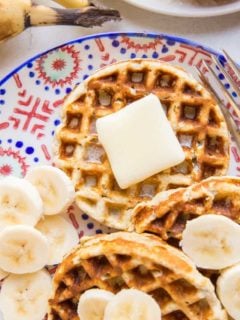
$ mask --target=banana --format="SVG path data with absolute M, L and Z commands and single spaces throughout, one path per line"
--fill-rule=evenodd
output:
M 87 7 L 89 5 L 89 1 L 87 0 L 54 0 L 54 1 L 67 8 L 76 8 Z
M 21 32 L 25 29 L 25 20 L 24 16 L 29 10 L 31 6 L 31 1 L 29 0 L 0 0 L 0 41 L 16 35 Z
M 114 296 L 114 298 L 107 304 L 103 320 L 126 320 L 124 319 L 133 320 L 161 320 L 161 311 L 159 306 L 155 300 L 149 295 L 143 292 L 136 289 L 124 289 Z
M 54 8 L 42 5 L 38 5 L 30 0 L 0 0 L 0 42 L 17 35 L 27 28 L 32 26 L 51 25 L 75 25 L 85 27 L 101 26 L 104 22 L 111 21 L 116 21 L 120 20 L 120 15 L 118 11 L 112 9 L 98 8 L 91 4 L 86 0 L 57 0 L 55 1 L 62 4 L 70 8 L 70 9 Z M 71 9 L 71 8 L 77 7 L 75 9 Z
M 44 215 L 53 215 L 58 214 L 64 211 L 73 201 L 75 196 L 75 192 L 73 184 L 69 177 L 61 170 L 55 167 L 49 166 L 38 166 L 30 169 L 25 178 L 35 186 L 38 190 L 42 199 L 44 207 Z
M 72 248 L 78 244 L 79 240 L 78 234 L 75 228 L 66 220 L 60 216 L 46 216 L 37 224 L 36 228 L 48 239 L 50 250 L 49 258 L 47 264 L 52 265 L 57 264 L 61 262 L 65 254 L 69 253 Z
M 114 295 L 114 294 L 108 291 L 100 289 L 91 289 L 86 291 L 81 295 L 78 306 L 78 314 L 80 319 L 83 320 L 103 320 L 104 312 L 107 304 L 113 299 Z
M 44 270 L 42 270 L 35 273 L 23 275 L 11 275 L 3 282 L 1 291 L 0 296 L 0 308 L 3 314 L 5 320 L 42 320 L 47 312 L 48 302 L 52 289 L 51 278 L 49 274 Z
M 237 264 L 223 271 L 219 277 L 217 281 L 217 293 L 223 305 L 227 311 L 230 316 L 235 320 L 240 320 L 240 264 Z
M 29 226 L 19 225 L 5 228 L 0 234 L 0 266 L 4 271 L 16 274 L 22 274 L 35 272 L 39 270 L 45 266 L 49 258 L 49 245 L 46 237 L 42 235 L 39 231 Z
M 198 217 L 188 222 L 182 236 L 182 240 L 180 243 L 182 249 L 193 261 L 197 267 L 215 270 L 226 268 L 240 261 L 240 226 L 227 217 L 219 215 L 209 214 Z
M 4 271 L 4 270 L 0 269 L 0 281 L 6 278 L 6 277 L 10 274 Z M 0 318 L 1 320 L 1 316 Z
M 39 194 L 36 188 L 29 182 L 19 178 L 13 177 L 7 177 L 7 178 L 0 180 L 0 230 L 10 225 L 23 224 L 34 226 L 39 220 L 42 215 L 43 211 L 43 204 Z

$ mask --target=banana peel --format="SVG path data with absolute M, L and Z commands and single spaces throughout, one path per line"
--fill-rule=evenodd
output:
M 116 21 L 120 20 L 120 13 L 116 10 L 105 8 L 99 8 L 92 5 L 84 6 L 77 9 L 63 9 L 53 8 L 36 4 L 30 0 L 0 0 L 0 42 L 8 39 L 20 33 L 28 27 L 46 25 L 74 25 L 89 28 L 95 26 L 101 26 L 104 22 L 111 21 Z M 72 5 L 74 0 L 70 0 Z M 64 4 L 66 1 L 62 1 Z
M 78 8 L 85 7 L 89 6 L 89 1 L 87 0 L 54 0 L 54 1 L 67 8 Z
M 18 1 L 10 0 L 1 0 L 0 3 L 0 41 L 6 39 L 19 33 L 25 29 L 25 15 L 28 11 L 31 6 L 31 1 L 29 0 L 16 0 Z

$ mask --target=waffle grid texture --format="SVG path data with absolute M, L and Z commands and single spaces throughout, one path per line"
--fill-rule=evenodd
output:
M 62 111 L 62 123 L 57 132 L 54 146 L 55 164 L 68 174 L 74 183 L 76 191 L 76 202 L 80 209 L 107 226 L 125 230 L 129 228 L 129 222 L 133 208 L 140 202 L 151 198 L 159 192 L 189 185 L 213 175 L 217 176 L 226 174 L 229 161 L 229 136 L 225 121 L 219 107 L 206 89 L 183 70 L 156 60 L 142 59 L 120 62 L 99 70 L 77 87 L 66 99 Z M 117 111 L 124 107 L 128 104 L 145 96 L 151 92 L 158 96 L 165 110 L 167 116 L 182 146 L 186 156 L 186 160 L 178 166 L 170 168 L 124 190 L 120 189 L 113 175 L 109 161 L 98 139 L 95 124 L 97 119 Z
M 214 288 L 209 279 L 200 274 L 190 260 L 180 251 L 170 246 L 154 235 L 123 232 L 119 232 L 108 235 L 101 235 L 82 239 L 81 243 L 71 254 L 66 257 L 58 268 L 53 278 L 54 292 L 49 304 L 48 320 L 79 320 L 77 313 L 77 307 L 79 299 L 82 293 L 91 288 L 101 288 L 116 293 L 125 288 L 135 288 L 143 291 L 151 295 L 161 307 L 163 320 L 226 320 L 227 316 L 215 294 Z
M 132 223 L 138 233 L 147 232 L 154 233 L 170 243 L 177 245 L 179 241 L 182 237 L 182 233 L 185 228 L 187 221 L 198 217 L 205 214 L 214 214 L 223 215 L 240 224 L 240 177 L 225 176 L 223 177 L 211 177 L 207 179 L 186 188 L 181 188 L 174 190 L 163 192 L 155 196 L 152 200 L 138 204 L 134 209 L 132 215 Z

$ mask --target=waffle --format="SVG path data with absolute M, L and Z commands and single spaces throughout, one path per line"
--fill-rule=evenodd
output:
M 211 177 L 189 187 L 171 191 L 163 192 L 157 195 L 150 201 L 141 203 L 134 208 L 132 218 L 132 222 L 135 226 L 136 232 L 149 232 L 157 234 L 163 239 L 172 244 L 177 245 L 182 236 L 182 233 L 188 220 L 195 218 L 204 214 L 217 214 L 224 215 L 230 218 L 235 222 L 240 223 L 240 178 L 227 176 L 229 177 Z
M 135 288 L 143 291 L 153 296 L 161 307 L 163 320 L 223 320 L 227 319 L 225 312 L 222 308 L 215 294 L 213 286 L 209 280 L 198 272 L 192 262 L 180 251 L 168 245 L 157 237 L 153 235 L 122 232 L 118 232 L 107 235 L 94 236 L 86 239 L 67 257 L 63 261 L 56 271 L 53 282 L 54 293 L 49 302 L 49 320 L 79 320 L 77 313 L 77 304 L 82 293 L 91 288 L 101 288 L 115 293 L 125 288 Z
M 207 90 L 181 69 L 155 60 L 141 59 L 143 60 L 131 60 L 114 64 L 98 71 L 79 86 L 66 98 L 62 111 L 62 124 L 57 132 L 54 146 L 55 160 L 56 165 L 66 172 L 74 182 L 76 190 L 76 202 L 79 208 L 103 224 L 119 229 L 127 229 L 132 209 L 137 203 L 151 198 L 160 191 L 186 186 L 213 175 L 224 175 L 227 171 L 229 159 L 229 137 L 227 127 L 220 109 Z M 185 152 L 186 160 L 178 166 L 170 168 L 124 190 L 120 189 L 114 177 L 107 157 L 97 137 L 95 125 L 96 119 L 119 110 L 128 104 L 150 93 L 156 94 L 161 101 L 171 124 Z

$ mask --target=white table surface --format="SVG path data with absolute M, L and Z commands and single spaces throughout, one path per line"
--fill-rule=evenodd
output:
M 110 7 L 118 9 L 121 13 L 122 21 L 117 23 L 106 23 L 104 26 L 90 29 L 85 29 L 80 27 L 58 26 L 30 28 L 18 36 L 4 43 L 0 44 L 0 79 L 21 63 L 38 53 L 65 42 L 85 35 L 102 32 L 125 31 L 153 32 L 166 33 L 185 37 L 218 50 L 225 48 L 234 58 L 240 62 L 240 12 L 227 16 L 207 18 L 183 18 L 171 17 L 153 13 L 134 7 L 122 0 L 102 0 L 101 2 Z M 50 4 L 51 0 L 40 0 L 43 2 Z

